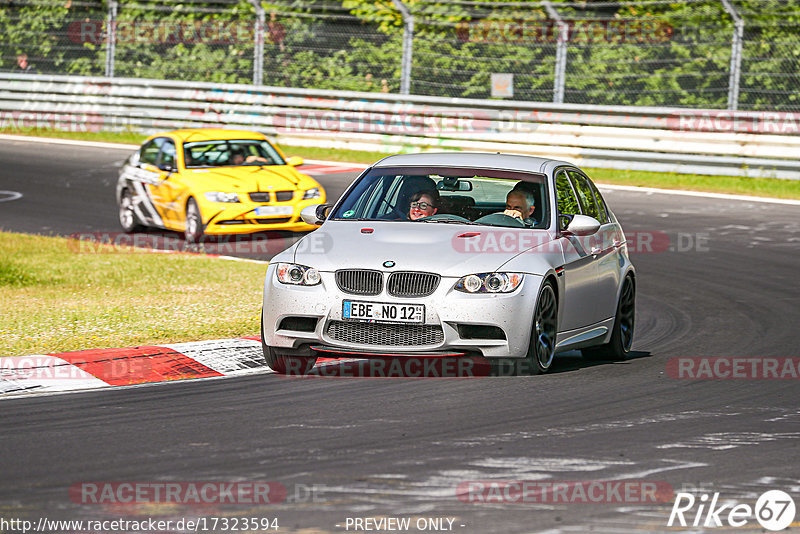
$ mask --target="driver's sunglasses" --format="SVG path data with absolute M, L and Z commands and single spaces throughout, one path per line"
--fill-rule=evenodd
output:
M 415 209 L 426 210 L 434 207 L 433 205 L 425 202 L 411 202 L 410 207 L 411 209 Z

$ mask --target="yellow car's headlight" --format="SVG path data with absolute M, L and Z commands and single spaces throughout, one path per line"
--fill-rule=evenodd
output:
M 204 194 L 205 198 L 211 202 L 224 203 L 236 203 L 240 202 L 239 197 L 237 193 L 231 193 L 216 191 L 211 191 Z
M 321 196 L 320 188 L 316 187 L 315 187 L 305 191 L 303 198 L 303 200 L 320 198 Z

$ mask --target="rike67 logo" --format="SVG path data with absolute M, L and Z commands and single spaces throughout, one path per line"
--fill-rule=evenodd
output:
M 786 529 L 794 521 L 796 510 L 792 496 L 780 490 L 771 490 L 762 494 L 757 500 L 754 507 L 732 501 L 720 501 L 720 495 L 717 491 L 711 495 L 704 493 L 697 497 L 693 493 L 678 492 L 666 526 L 697 527 L 711 528 L 727 526 L 732 527 L 742 527 L 754 520 L 763 528 L 770 531 L 778 531 Z

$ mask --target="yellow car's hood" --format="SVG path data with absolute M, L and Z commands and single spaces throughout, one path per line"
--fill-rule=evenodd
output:
M 286 190 L 307 189 L 318 186 L 317 182 L 308 176 L 300 173 L 289 165 L 252 166 L 194 169 L 187 169 L 184 174 L 193 181 L 199 189 L 206 191 L 247 192 L 277 190 Z

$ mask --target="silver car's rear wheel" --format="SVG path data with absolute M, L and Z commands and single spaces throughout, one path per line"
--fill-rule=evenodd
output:
M 629 275 L 624 280 L 618 303 L 617 311 L 610 341 L 603 345 L 582 349 L 582 354 L 585 359 L 593 361 L 617 361 L 625 359 L 631 349 L 635 324 L 635 283 L 633 277 Z

